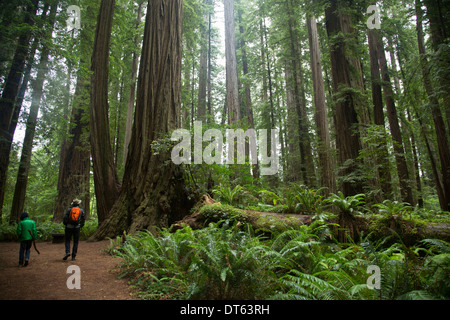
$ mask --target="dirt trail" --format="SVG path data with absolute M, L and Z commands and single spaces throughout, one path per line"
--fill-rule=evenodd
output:
M 23 299 L 50 300 L 135 300 L 125 279 L 117 279 L 118 274 L 112 270 L 119 260 L 100 251 L 109 244 L 109 240 L 97 242 L 80 241 L 76 261 L 67 260 L 63 262 L 64 250 L 64 244 L 55 244 L 48 242 L 37 243 L 37 247 L 40 252 L 40 256 L 32 247 L 30 263 L 27 267 L 18 268 L 18 260 L 19 242 L 0 242 L 0 300 Z M 73 273 L 67 273 L 67 268 L 71 265 L 77 265 L 81 272 L 81 289 L 68 289 L 66 282 Z

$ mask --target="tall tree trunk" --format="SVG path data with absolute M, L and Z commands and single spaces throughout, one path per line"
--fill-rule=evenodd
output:
M 237 66 L 236 49 L 235 30 L 234 7 L 234 0 L 224 0 L 225 37 L 225 45 L 226 67 L 226 92 L 227 90 L 226 98 L 228 118 L 228 124 L 237 124 L 241 119 L 239 101 Z
M 299 44 L 300 40 L 296 30 L 296 20 L 293 14 L 294 9 L 294 5 L 291 0 L 286 0 L 285 5 L 288 16 L 288 25 L 290 49 L 290 53 L 292 69 L 293 96 L 298 116 L 298 124 L 299 146 L 301 162 L 301 171 L 304 185 L 311 187 L 315 186 L 315 172 L 312 154 L 311 142 L 309 137 L 308 126 L 309 122 L 307 118 L 306 107 L 306 100 L 303 79 L 303 72 L 301 64 L 301 54 Z
M 82 71 L 79 71 L 78 76 L 68 134 L 69 137 L 63 147 L 63 153 L 60 165 L 60 177 L 58 187 L 58 194 L 54 212 L 53 221 L 57 222 L 61 222 L 68 206 L 70 206 L 71 201 L 75 198 L 81 199 L 83 208 L 87 216 L 90 214 L 90 155 L 89 142 L 85 133 L 89 128 L 89 124 L 86 120 L 85 115 L 89 107 L 84 104 L 88 95 L 89 85 L 89 80 L 82 76 Z
M 204 121 L 206 117 L 207 101 L 207 88 L 208 66 L 208 40 L 209 34 L 208 30 L 209 24 L 209 6 L 205 10 L 202 23 L 200 27 L 201 31 L 200 41 L 201 41 L 200 47 L 199 72 L 198 100 L 197 111 L 197 120 Z M 208 4 L 209 0 L 206 4 Z
M 0 157 L 0 224 L 2 221 L 2 209 L 4 200 L 6 180 L 7 180 L 8 167 L 10 162 L 10 153 L 13 141 L 14 135 L 16 129 L 25 94 L 28 88 L 28 84 L 30 80 L 32 67 L 34 63 L 34 56 L 38 46 L 39 42 L 39 38 L 35 37 L 29 54 L 27 63 L 22 81 L 15 104 L 14 110 L 10 125 L 8 131 L 8 135 L 4 139 L 0 139 L 0 150 L 5 150 Z
M 25 136 L 24 138 L 21 157 L 17 177 L 13 199 L 10 218 L 10 222 L 19 222 L 19 218 L 24 208 L 25 199 L 28 180 L 28 175 L 31 161 L 33 142 L 36 129 L 37 118 L 43 93 L 44 82 L 48 71 L 49 49 L 48 45 L 44 43 L 42 47 L 40 61 L 38 67 L 36 78 L 31 85 L 33 91 L 31 101 L 30 111 L 27 119 Z M 47 30 L 46 40 L 50 40 L 52 36 L 53 27 L 56 15 L 57 7 L 57 3 L 54 3 L 51 8 L 49 19 L 49 30 Z M 43 9 L 46 11 L 47 7 Z
M 406 202 L 413 205 L 414 201 L 412 193 L 411 183 L 408 169 L 406 159 L 401 131 L 399 124 L 397 112 L 394 100 L 394 95 L 390 79 L 384 48 L 381 37 L 375 32 L 373 37 L 378 53 L 378 58 L 383 82 L 382 86 L 386 105 L 387 113 L 394 149 L 401 194 L 402 201 Z
M 125 134 L 123 154 L 123 163 L 125 166 L 128 152 L 128 147 L 131 137 L 133 118 L 133 114 L 135 101 L 136 87 L 137 68 L 138 58 L 138 52 L 133 52 L 132 64 L 131 77 L 131 82 L 129 92 L 129 96 L 127 109 L 127 113 Z M 136 24 L 136 29 L 138 29 L 142 19 L 142 12 L 144 0 L 141 0 L 138 5 L 138 14 Z M 139 43 L 138 44 L 139 37 L 136 35 L 134 39 L 135 46 L 138 47 Z
M 242 23 L 242 12 L 241 8 L 238 12 L 239 21 L 240 43 L 241 50 L 242 54 L 242 70 L 244 77 L 248 75 L 249 72 L 248 67 L 247 49 L 246 44 L 244 32 L 244 27 Z M 254 118 L 251 94 L 250 84 L 246 80 L 244 83 L 244 103 L 246 110 L 245 115 L 246 115 L 249 127 L 253 129 L 255 128 L 254 122 Z M 259 178 L 259 167 L 258 163 L 252 165 L 252 175 L 254 179 Z M 249 144 L 246 140 L 246 154 L 249 154 Z
M 111 215 L 98 229 L 93 237 L 98 239 L 115 236 L 125 231 L 131 233 L 138 230 L 147 229 L 153 230 L 157 227 L 165 227 L 186 215 L 190 208 L 184 189 L 184 179 L 180 168 L 172 163 L 169 152 L 156 154 L 152 152 L 151 143 L 168 132 L 180 126 L 181 86 L 182 12 L 183 0 L 149 0 L 145 27 L 138 82 L 136 107 L 129 155 L 125 169 L 123 185 L 120 195 L 111 211 Z
M 327 187 L 327 193 L 336 193 L 336 184 L 335 180 L 333 156 L 331 150 L 330 141 L 331 141 L 328 122 L 327 107 L 326 109 L 324 86 L 322 74 L 322 68 L 316 21 L 315 17 L 308 17 L 307 22 L 309 41 L 312 77 L 314 94 L 315 116 L 318 138 L 318 148 L 320 175 L 321 186 Z
M 382 132 L 384 138 L 386 135 L 385 127 L 384 110 L 383 112 L 384 107 L 382 93 L 380 70 L 378 60 L 378 50 L 375 38 L 375 29 L 368 29 L 368 38 L 370 62 L 372 95 L 374 124 L 378 126 Z M 389 157 L 387 146 L 384 140 L 376 146 L 377 150 L 377 156 L 376 163 L 378 166 L 378 171 L 380 182 L 380 184 L 384 197 L 388 199 L 392 198 L 392 190 L 390 169 L 388 155 Z
M 288 133 L 286 139 L 287 147 L 289 151 L 287 155 L 287 165 L 286 180 L 290 182 L 296 182 L 301 181 L 302 177 L 301 178 L 302 170 L 299 154 L 300 154 L 299 132 L 298 134 L 299 126 L 298 115 L 294 98 L 292 82 L 293 77 L 292 74 L 291 59 L 286 62 L 285 73 L 287 114 L 287 122 L 286 127 Z
M 423 82 L 430 102 L 435 130 L 436 134 L 440 161 L 441 165 L 441 174 L 436 178 L 438 184 L 441 180 L 441 187 L 443 191 L 442 197 L 439 199 L 441 210 L 450 211 L 450 153 L 449 144 L 442 113 L 440 108 L 439 101 L 435 93 L 430 77 L 428 62 L 426 56 L 423 33 L 422 24 L 423 13 L 422 12 L 420 1 L 416 0 L 415 4 L 417 20 L 417 34 Z M 436 22 L 432 23 L 435 19 L 439 21 L 440 17 L 433 15 L 434 10 L 432 10 L 430 14 L 430 22 L 435 44 L 437 47 L 441 41 L 441 37 L 445 38 L 446 34 L 445 30 L 446 26 L 443 26 Z M 431 1 L 425 1 L 428 3 Z
M 5 81 L 0 102 L 0 156 L 2 159 L 0 162 L 0 217 L 1 220 L 2 213 L 9 160 L 10 147 L 8 141 L 13 139 L 9 131 L 13 116 L 15 107 L 15 103 L 19 89 L 26 61 L 28 56 L 29 44 L 32 33 L 30 30 L 26 30 L 21 33 L 18 40 L 16 49 L 8 76 Z M 31 28 L 34 24 L 34 19 L 38 6 L 39 0 L 32 0 L 27 6 L 25 12 L 24 24 L 28 24 Z
M 102 0 L 101 3 L 97 23 L 91 66 L 92 75 L 91 80 L 90 111 L 90 136 L 94 178 L 94 182 L 97 205 L 98 221 L 100 225 L 107 217 L 117 197 L 120 188 L 111 145 L 108 112 L 108 90 L 109 56 L 110 40 L 115 1 L 113 0 Z
M 359 168 L 360 160 L 358 159 L 361 148 L 361 143 L 358 129 L 357 102 L 354 96 L 353 90 L 362 90 L 362 85 L 359 80 L 360 74 L 353 74 L 351 69 L 360 70 L 359 62 L 347 54 L 347 42 L 355 35 L 350 16 L 344 13 L 337 0 L 332 0 L 330 6 L 325 10 L 327 34 L 329 39 L 334 39 L 330 45 L 331 67 L 334 93 L 336 97 L 335 106 L 335 120 L 336 142 L 339 158 L 339 163 L 342 168 L 340 174 L 342 180 L 341 184 L 341 188 L 345 196 L 352 195 L 363 192 L 363 183 L 360 176 L 357 172 Z

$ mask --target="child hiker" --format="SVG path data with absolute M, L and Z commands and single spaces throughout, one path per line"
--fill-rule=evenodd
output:
M 29 264 L 31 249 L 33 238 L 36 239 L 37 235 L 36 225 L 34 221 L 30 219 L 27 212 L 23 212 L 20 218 L 20 221 L 17 227 L 17 235 L 19 239 L 20 243 L 19 256 L 19 267 L 26 266 Z

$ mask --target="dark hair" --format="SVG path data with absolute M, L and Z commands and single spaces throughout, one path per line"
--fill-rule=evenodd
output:
M 29 214 L 27 212 L 23 212 L 20 217 L 20 220 L 22 220 L 26 218 L 27 217 L 29 217 Z

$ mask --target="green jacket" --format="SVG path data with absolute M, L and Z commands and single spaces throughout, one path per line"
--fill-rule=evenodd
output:
M 17 227 L 17 235 L 20 241 L 32 240 L 32 238 L 28 230 L 32 230 L 31 231 L 35 239 L 37 239 L 37 233 L 35 221 L 31 220 L 28 216 L 21 221 L 19 223 Z

